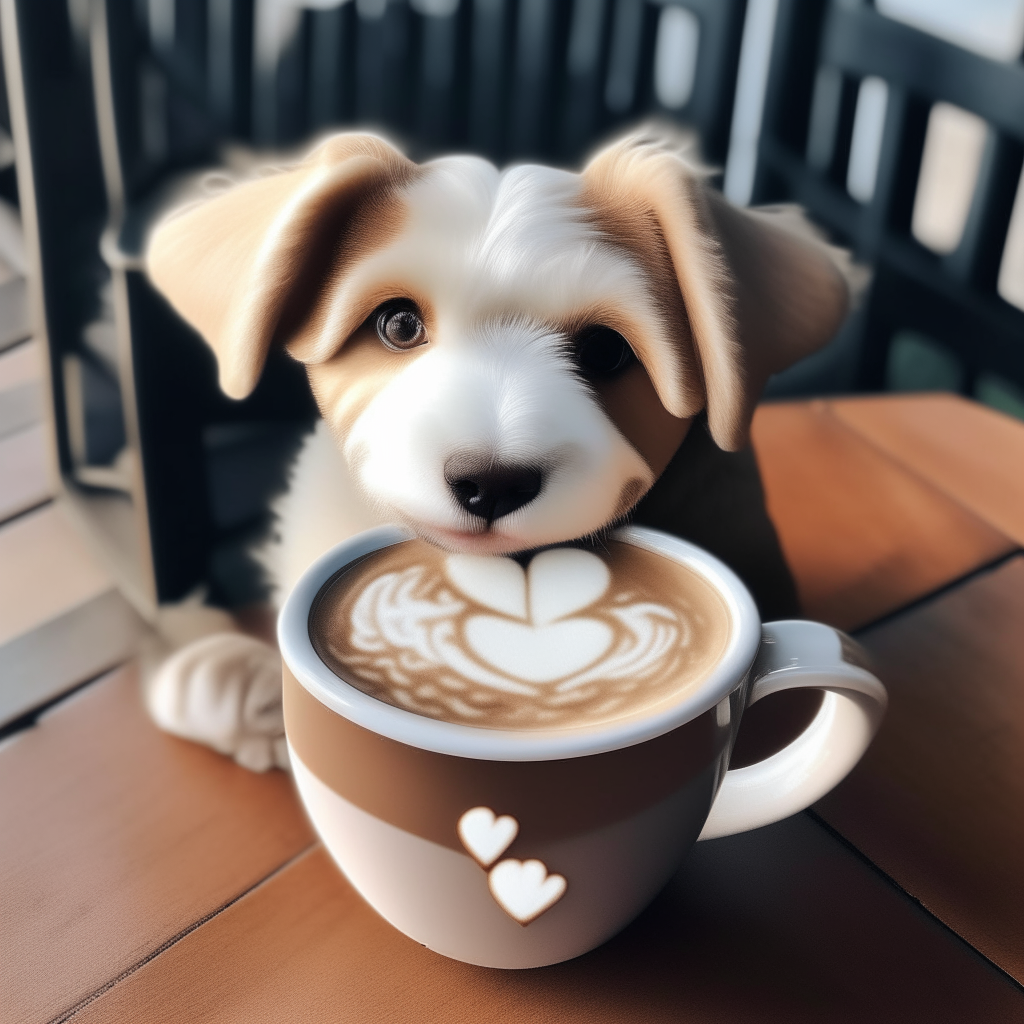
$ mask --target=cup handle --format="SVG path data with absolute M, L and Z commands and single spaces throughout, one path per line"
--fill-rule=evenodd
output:
M 726 836 L 773 823 L 808 807 L 838 784 L 862 757 L 879 726 L 888 702 L 885 687 L 867 668 L 867 658 L 859 644 L 831 627 L 807 621 L 790 620 L 764 624 L 762 641 L 753 669 L 747 705 L 779 691 L 809 687 L 826 691 L 819 711 L 805 730 L 781 751 L 755 764 L 726 772 L 699 840 Z

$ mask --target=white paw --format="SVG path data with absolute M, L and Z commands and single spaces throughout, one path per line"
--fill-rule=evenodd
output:
M 281 662 L 277 650 L 264 642 L 238 633 L 218 633 L 194 642 L 176 652 L 162 664 L 147 687 L 147 704 L 154 721 L 166 731 L 204 744 L 233 757 L 240 765 L 259 773 L 275 766 L 288 769 L 281 699 Z

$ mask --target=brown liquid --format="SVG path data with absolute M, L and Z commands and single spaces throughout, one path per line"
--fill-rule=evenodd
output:
M 675 561 L 622 542 L 611 542 L 600 552 L 561 547 L 535 555 L 525 570 L 513 560 L 451 556 L 420 541 L 408 541 L 369 555 L 331 578 L 316 597 L 309 617 L 310 640 L 321 659 L 334 673 L 376 699 L 430 718 L 488 728 L 513 729 L 582 728 L 654 710 L 695 690 L 719 662 L 730 637 L 731 619 L 723 598 L 703 577 Z

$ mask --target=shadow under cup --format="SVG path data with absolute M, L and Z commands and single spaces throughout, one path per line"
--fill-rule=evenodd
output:
M 345 566 L 371 552 L 411 538 L 397 527 L 369 531 L 332 550 L 306 572 L 281 613 L 279 636 L 284 662 L 284 715 L 294 774 L 304 805 L 327 848 L 356 889 L 388 921 L 415 940 L 444 955 L 483 966 L 523 969 L 575 958 L 605 941 L 640 913 L 672 875 L 700 833 L 726 769 L 746 697 L 746 683 L 760 640 L 760 622 L 748 593 L 732 572 L 699 548 L 653 530 L 633 527 L 618 531 L 616 539 L 656 552 L 701 574 L 722 595 L 731 616 L 731 634 L 719 663 L 699 687 L 645 715 L 588 728 L 537 731 L 484 729 L 426 718 L 374 699 L 337 676 L 317 657 L 309 637 L 309 611 L 324 584 Z

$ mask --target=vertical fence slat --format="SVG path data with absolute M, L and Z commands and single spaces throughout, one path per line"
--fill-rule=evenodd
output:
M 238 138 L 247 138 L 251 132 L 253 0 L 209 0 L 208 7 L 206 79 L 209 106 L 214 119 L 224 132 Z
M 566 69 L 566 87 L 560 135 L 561 155 L 571 161 L 576 160 L 603 130 L 608 119 L 604 101 L 604 85 L 607 75 L 609 45 L 611 34 L 612 0 L 575 0 L 567 50 Z
M 1022 141 L 991 130 L 984 151 L 972 202 L 959 246 L 944 262 L 947 271 L 958 280 L 995 295 L 1007 235 L 1024 163 L 1024 145 Z
M 512 61 L 514 56 L 514 32 L 518 11 L 518 0 L 472 0 L 471 60 L 468 140 L 472 148 L 493 160 L 500 161 L 504 156 Z
M 553 135 L 562 94 L 564 67 L 563 59 L 571 9 L 569 3 L 551 4 L 544 0 L 520 0 L 516 31 L 516 47 L 509 131 L 509 156 L 513 158 L 553 159 Z

